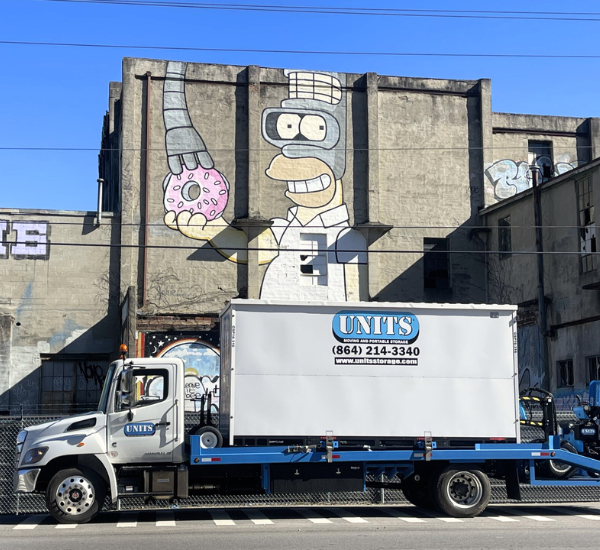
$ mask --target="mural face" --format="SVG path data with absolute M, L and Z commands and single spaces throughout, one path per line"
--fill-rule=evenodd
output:
M 528 163 L 524 161 L 516 161 L 507 159 L 494 162 L 490 167 L 485 170 L 486 175 L 494 187 L 495 198 L 499 200 L 505 199 L 515 195 L 532 187 L 532 176 L 530 167 Z M 539 169 L 540 181 L 545 170 L 550 170 L 553 178 L 573 169 L 578 165 L 578 161 L 570 162 L 559 162 L 553 165 L 552 160 L 548 157 L 540 157 L 535 161 Z
M 212 342 L 219 336 L 215 333 L 205 333 L 202 338 L 186 338 L 184 334 L 176 334 L 155 333 L 146 336 L 146 356 L 163 357 L 174 357 L 182 359 L 185 365 L 185 380 L 184 384 L 185 398 L 185 411 L 201 411 L 201 397 L 206 395 L 212 391 L 212 413 L 218 413 L 219 407 L 220 351 Z
M 350 228 L 348 209 L 343 200 L 342 178 L 346 167 L 346 109 L 345 75 L 293 70 L 287 70 L 283 72 L 289 80 L 289 96 L 279 107 L 267 108 L 262 115 L 262 136 L 266 141 L 281 150 L 265 168 L 266 175 L 273 180 L 285 181 L 287 185 L 286 197 L 294 203 L 285 217 L 272 219 L 273 226 L 259 235 L 259 263 L 268 265 L 261 287 L 260 298 L 301 300 L 322 299 L 341 301 L 367 299 L 362 289 L 366 280 L 366 242 L 363 236 Z M 186 100 L 184 82 L 186 63 L 168 62 L 164 91 L 164 113 L 167 157 L 170 171 L 164 182 L 165 224 L 191 238 L 207 241 L 227 259 L 237 262 L 247 262 L 247 239 L 244 233 L 231 227 L 222 217 L 229 195 L 229 182 L 216 168 L 199 133 L 192 125 Z
M 48 238 L 50 234 L 50 226 L 48 222 L 42 221 L 12 221 L 12 230 L 15 234 L 14 244 L 10 244 L 7 239 L 11 229 L 10 221 L 0 220 L 0 259 L 6 259 L 11 256 L 15 259 L 37 259 L 48 260 L 50 251 L 50 243 Z

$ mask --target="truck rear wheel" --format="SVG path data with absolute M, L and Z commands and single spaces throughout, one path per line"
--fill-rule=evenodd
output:
M 474 517 L 481 513 L 487 507 L 491 494 L 491 489 L 489 479 L 486 474 L 477 467 L 467 465 L 463 466 L 451 465 L 441 471 L 432 481 L 432 491 L 435 502 L 441 511 L 453 517 Z
M 51 515 L 60 523 L 87 523 L 100 512 L 106 495 L 106 486 L 103 480 L 93 471 L 83 468 L 72 468 L 59 471 L 53 477 L 48 485 L 46 493 L 46 504 Z

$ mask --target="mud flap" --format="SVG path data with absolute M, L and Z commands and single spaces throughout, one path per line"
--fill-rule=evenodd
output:
M 505 479 L 506 483 L 507 497 L 513 500 L 521 500 L 521 496 L 519 478 L 519 468 L 518 461 L 514 460 L 504 461 Z

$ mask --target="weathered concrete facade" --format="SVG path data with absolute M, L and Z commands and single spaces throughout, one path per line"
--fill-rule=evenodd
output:
M 596 368 L 596 358 L 600 357 L 600 280 L 598 275 L 595 238 L 594 199 L 600 192 L 600 159 L 595 160 L 547 182 L 541 184 L 542 243 L 544 266 L 543 284 L 547 317 L 547 329 L 545 337 L 540 329 L 538 290 L 538 274 L 533 193 L 530 189 L 486 209 L 481 213 L 490 230 L 488 248 L 502 253 L 489 255 L 488 264 L 489 298 L 492 302 L 520 304 L 519 335 L 521 386 L 537 385 L 552 390 L 559 398 L 559 405 L 567 406 L 573 403 L 575 394 L 585 395 L 590 380 L 596 378 L 600 372 Z M 543 363 L 543 345 L 547 347 L 546 368 Z
M 171 355 L 185 358 L 190 396 L 219 384 L 218 312 L 231 297 L 327 301 L 486 302 L 490 283 L 485 253 L 486 233 L 480 211 L 529 188 L 531 159 L 540 166 L 551 163 L 547 176 L 555 176 L 595 157 L 600 137 L 598 120 L 492 113 L 490 80 L 458 81 L 286 69 L 216 65 L 125 58 L 122 81 L 109 84 L 109 108 L 103 122 L 100 167 L 103 210 L 115 212 L 96 229 L 82 213 L 47 214 L 77 219 L 75 226 L 58 225 L 53 234 L 91 246 L 75 249 L 83 263 L 80 271 L 70 272 L 69 258 L 56 257 L 55 271 L 64 276 L 40 282 L 42 260 L 5 260 L 11 304 L 0 304 L 0 360 L 11 367 L 0 374 L 3 393 L 34 374 L 40 363 L 94 357 L 99 368 L 116 355 L 118 342 L 125 341 L 137 355 Z M 27 283 L 49 289 L 39 312 L 41 322 L 23 341 L 16 324 L 20 309 L 28 305 Z M 56 309 L 62 297 L 53 287 L 73 289 L 59 316 Z M 28 360 L 14 367 L 19 348 L 28 348 Z M 20 280 L 20 265 L 30 265 L 28 279 Z M 27 211 L 27 216 L 44 221 L 42 213 Z M 62 314 L 72 321 L 61 324 Z M 56 364 L 57 374 L 66 367 Z
M 118 243 L 119 232 L 118 217 L 106 212 L 102 225 L 98 227 L 96 213 L 0 209 L 0 230 L 2 237 L 0 248 L 0 277 L 2 281 L 0 293 L 0 410 L 8 410 L 18 414 L 22 405 L 27 412 L 59 412 L 72 410 L 63 404 L 95 402 L 109 360 L 113 358 L 118 336 L 113 327 L 118 326 L 118 247 L 110 248 Z

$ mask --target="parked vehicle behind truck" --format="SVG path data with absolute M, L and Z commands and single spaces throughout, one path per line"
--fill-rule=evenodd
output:
M 28 428 L 18 435 L 16 491 L 45 493 L 49 511 L 59 522 L 84 523 L 99 513 L 107 493 L 114 504 L 121 498 L 183 499 L 196 494 L 299 494 L 366 490 L 367 486 L 400 486 L 409 501 L 459 517 L 472 517 L 486 508 L 490 497 L 490 477 L 504 480 L 510 497 L 519 498 L 519 476 L 529 464 L 528 477 L 532 484 L 546 483 L 536 478 L 535 463 L 555 458 L 600 473 L 600 462 L 562 450 L 555 430 L 548 430 L 545 442 L 521 444 L 517 378 L 516 307 L 510 306 L 374 303 L 292 303 L 234 299 L 221 315 L 221 382 L 218 426 L 213 426 L 208 413 L 186 434 L 185 425 L 184 363 L 176 357 L 121 359 L 109 367 L 98 411 Z M 571 481 L 551 480 L 547 483 L 598 484 L 593 479 Z

